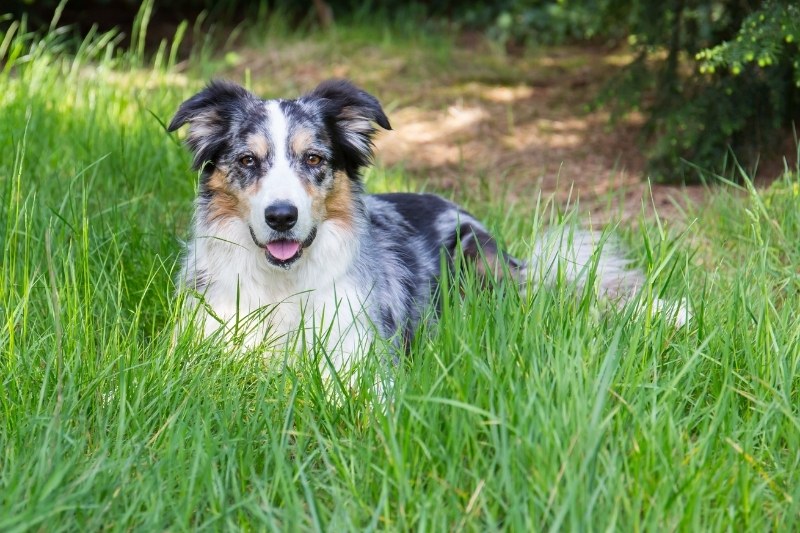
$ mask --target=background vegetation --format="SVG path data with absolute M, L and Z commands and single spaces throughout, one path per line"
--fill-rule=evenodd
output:
M 597 105 L 611 105 L 617 118 L 631 111 L 642 112 L 646 119 L 643 142 L 648 155 L 652 178 L 693 182 L 703 177 L 696 167 L 731 177 L 737 176 L 730 159 L 719 156 L 729 149 L 746 164 L 753 165 L 764 152 L 785 150 L 790 144 L 792 126 L 800 115 L 800 8 L 791 0 L 672 0 L 668 1 L 510 0 L 489 3 L 466 0 L 433 0 L 415 3 L 332 0 L 309 3 L 281 1 L 265 2 L 183 0 L 157 5 L 159 15 L 178 21 L 199 15 L 236 24 L 266 13 L 279 13 L 297 26 L 332 23 L 336 20 L 362 20 L 403 17 L 435 19 L 485 32 L 512 52 L 522 46 L 588 41 L 605 46 L 629 46 L 635 55 L 624 71 L 610 83 Z M 96 10 L 106 14 L 104 23 L 127 24 L 137 11 L 139 2 L 110 2 L 102 0 L 69 1 L 68 8 L 87 29 Z M 18 4 L 17 11 L 32 11 L 38 19 L 49 23 L 56 0 L 40 0 Z
M 58 24 L 35 33 L 19 19 L 8 19 L 0 41 L 0 391 L 0 530 L 191 530 L 195 529 L 432 530 L 795 530 L 800 516 L 800 299 L 800 171 L 791 166 L 767 189 L 756 190 L 740 166 L 737 184 L 717 189 L 707 204 L 688 210 L 684 230 L 675 232 L 656 219 L 623 231 L 637 263 L 652 276 L 641 297 L 689 298 L 697 317 L 690 328 L 676 331 L 665 318 L 636 313 L 637 302 L 623 309 L 607 309 L 591 293 L 577 294 L 563 280 L 523 297 L 502 287 L 484 292 L 468 276 L 463 287 L 445 291 L 441 320 L 418 336 L 408 359 L 392 371 L 394 386 L 377 395 L 368 381 L 349 387 L 323 385 L 312 353 L 288 354 L 265 362 L 261 357 L 233 358 L 215 343 L 172 338 L 175 311 L 173 278 L 197 185 L 186 152 L 162 125 L 225 59 L 212 54 L 190 24 L 151 50 L 144 45 L 149 17 L 141 10 L 123 47 L 118 33 L 92 32 L 78 40 Z M 312 41 L 332 56 L 375 45 L 391 55 L 409 55 L 421 68 L 439 69 L 455 47 L 452 34 L 429 40 L 381 22 L 295 38 L 279 22 L 259 20 L 260 33 L 241 30 L 242 39 L 295 50 Z M 467 204 L 522 256 L 543 227 L 572 217 L 571 210 L 529 197 L 523 208 L 467 195 Z M 401 167 L 377 167 L 366 176 L 370 190 L 419 190 Z M 181 37 L 193 40 L 194 51 L 179 70 Z

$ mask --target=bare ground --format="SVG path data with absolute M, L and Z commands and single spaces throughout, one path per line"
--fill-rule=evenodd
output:
M 590 109 L 590 104 L 606 80 L 629 59 L 623 55 L 596 48 L 552 48 L 514 58 L 497 51 L 479 39 L 471 38 L 455 44 L 443 43 L 440 48 L 430 44 L 340 44 L 310 40 L 242 49 L 223 74 L 238 79 L 250 75 L 254 89 L 262 93 L 283 96 L 304 92 L 328 77 L 348 77 L 380 98 L 395 129 L 380 136 L 377 142 L 378 161 L 387 166 L 400 166 L 422 187 L 452 194 L 457 200 L 466 197 L 482 200 L 500 199 L 524 209 L 540 193 L 560 203 L 577 201 L 594 222 L 636 219 L 642 212 L 651 217 L 654 208 L 663 219 L 681 219 L 682 205 L 703 200 L 706 188 L 648 185 L 644 172 L 645 162 L 639 147 L 640 118 L 635 116 L 610 127 L 607 112 Z

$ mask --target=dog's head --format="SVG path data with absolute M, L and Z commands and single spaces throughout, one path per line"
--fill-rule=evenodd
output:
M 228 82 L 216 81 L 182 104 L 168 127 L 169 132 L 189 123 L 187 144 L 194 155 L 194 167 L 202 170 L 200 200 L 203 215 L 210 224 L 232 218 L 246 222 L 254 243 L 263 249 L 270 264 L 286 268 L 300 258 L 304 248 L 312 244 L 319 225 L 328 220 L 352 226 L 361 169 L 371 161 L 376 124 L 385 129 L 391 129 L 389 122 L 376 98 L 346 81 L 333 80 L 323 83 L 310 93 L 295 100 L 262 100 L 238 85 Z

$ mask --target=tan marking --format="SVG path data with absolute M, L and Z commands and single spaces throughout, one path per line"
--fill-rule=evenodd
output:
M 310 146 L 314 139 L 313 132 L 306 128 L 299 128 L 294 133 L 291 139 L 290 145 L 293 153 L 298 155 L 304 153 Z
M 263 135 L 259 134 L 251 134 L 248 138 L 247 142 L 248 146 L 255 156 L 262 159 L 267 156 L 268 150 L 268 144 L 266 139 Z
M 208 203 L 208 218 L 209 222 L 214 222 L 228 218 L 243 217 L 243 206 L 238 197 L 228 187 L 226 177 L 220 170 L 215 170 L 207 182 L 207 187 L 214 193 Z
M 326 217 L 326 206 L 325 204 L 327 191 L 315 186 L 308 180 L 302 180 L 302 185 L 306 193 L 312 200 L 311 208 L 313 219 L 317 221 L 323 221 Z
M 373 127 L 371 121 L 363 115 L 363 114 L 359 108 L 349 106 L 343 108 L 339 114 L 339 118 L 348 122 L 347 127 L 351 131 L 359 133 L 369 133 L 373 131 Z
M 220 120 L 218 113 L 214 110 L 202 114 L 194 118 L 189 120 L 190 125 L 189 136 L 196 138 L 200 138 L 212 135 L 218 128 Z
M 484 251 L 482 255 L 472 257 L 475 263 L 476 271 L 484 282 L 489 279 L 499 280 L 505 278 L 505 268 L 502 262 L 495 253 Z
M 333 187 L 328 193 L 325 199 L 326 218 L 338 220 L 342 222 L 347 226 L 351 226 L 353 222 L 353 218 L 354 200 L 350 180 L 345 172 L 341 171 L 337 171 L 334 175 Z
M 516 279 L 519 272 L 513 265 L 508 264 L 497 250 L 495 245 L 492 241 L 484 242 L 483 246 L 479 248 L 475 241 L 473 236 L 470 241 L 462 246 L 462 250 L 465 260 L 473 263 L 479 279 L 484 286 L 490 286 L 492 281 L 495 282 L 506 280 L 509 275 L 512 279 Z

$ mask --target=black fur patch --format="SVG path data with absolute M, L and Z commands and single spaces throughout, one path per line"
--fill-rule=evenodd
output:
M 394 208 L 406 221 L 413 229 L 415 234 L 423 238 L 427 244 L 426 248 L 437 256 L 433 259 L 438 261 L 439 247 L 441 243 L 441 237 L 435 223 L 439 215 L 453 208 L 452 204 L 440 197 L 433 194 L 401 193 L 387 193 L 374 195 L 382 200 L 391 203 Z

